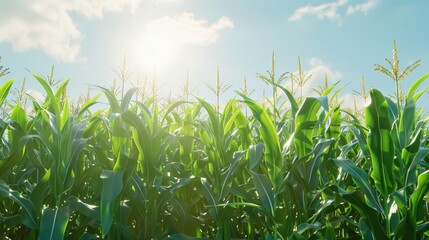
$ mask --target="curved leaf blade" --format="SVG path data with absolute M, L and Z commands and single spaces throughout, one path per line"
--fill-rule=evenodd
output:
M 66 227 L 67 227 L 69 215 L 69 206 L 64 206 L 62 207 L 56 207 L 55 209 L 47 208 L 43 210 L 41 221 L 41 225 L 39 239 L 42 240 L 51 240 L 64 239 Z
M 372 165 L 373 169 L 371 175 L 374 180 L 376 188 L 385 196 L 395 191 L 397 185 L 393 174 L 394 146 L 391 134 L 391 126 L 389 118 L 388 105 L 386 99 L 382 93 L 375 89 L 371 89 L 370 93 L 371 99 L 370 104 L 365 107 L 365 117 L 366 123 L 369 128 L 369 133 L 367 139 L 368 145 L 370 152 Z

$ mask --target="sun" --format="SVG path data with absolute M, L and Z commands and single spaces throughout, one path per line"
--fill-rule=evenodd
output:
M 157 71 L 161 71 L 166 70 L 173 65 L 176 61 L 180 52 L 181 44 L 175 41 L 174 37 L 163 34 L 152 34 L 150 35 L 146 34 L 141 37 L 140 46 L 137 53 L 140 64 L 143 68 L 150 69 L 156 69 Z

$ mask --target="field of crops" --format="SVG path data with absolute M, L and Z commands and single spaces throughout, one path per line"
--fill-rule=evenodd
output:
M 15 80 L 4 81 L 0 86 L 0 105 L 5 111 L 0 119 L 0 235 L 5 239 L 279 239 L 423 239 L 429 238 L 429 124 L 427 115 L 416 107 L 416 102 L 427 90 L 424 83 L 429 73 L 416 80 L 407 91 L 399 91 L 399 82 L 418 65 L 398 71 L 395 58 L 388 69 L 376 64 L 377 70 L 392 78 L 397 85 L 397 96 L 391 97 L 373 88 L 367 92 L 367 105 L 355 111 L 344 109 L 335 100 L 338 93 L 336 85 L 320 88 L 319 97 L 303 97 L 281 84 L 287 75 L 276 76 L 273 68 L 267 76 L 259 76 L 273 88 L 271 101 L 262 105 L 243 91 L 222 107 L 197 97 L 162 104 L 151 97 L 141 99 L 135 87 L 119 95 L 104 87 L 97 87 L 99 94 L 73 107 L 67 96 L 67 80 L 54 87 L 44 78 L 34 74 L 34 79 L 44 88 L 46 99 L 41 102 L 28 96 L 32 108 L 24 107 L 21 101 L 9 101 Z M 305 81 L 306 75 L 300 71 L 295 75 L 288 76 L 297 83 Z M 100 110 L 97 102 L 103 97 L 110 105 Z M 219 83 L 213 88 L 218 96 L 226 86 Z

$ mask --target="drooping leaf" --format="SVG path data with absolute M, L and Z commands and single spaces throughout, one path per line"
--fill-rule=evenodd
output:
M 14 190 L 10 189 L 9 185 L 5 183 L 1 178 L 0 181 L 0 197 L 9 199 L 15 202 L 21 206 L 22 208 L 22 220 L 25 226 L 29 227 L 30 228 L 36 228 L 38 227 L 33 203 L 28 199 L 23 196 L 18 192 Z
M 352 176 L 353 181 L 354 181 L 364 194 L 368 206 L 376 210 L 381 213 L 384 213 L 384 210 L 382 206 L 374 188 L 370 183 L 369 178 L 366 172 L 355 165 L 351 160 L 347 159 L 333 159 L 334 162 L 345 171 Z

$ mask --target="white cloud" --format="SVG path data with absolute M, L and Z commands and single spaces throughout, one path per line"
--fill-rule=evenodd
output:
M 288 21 L 296 21 L 302 19 L 306 15 L 316 15 L 320 19 L 328 19 L 331 21 L 335 22 L 340 25 L 342 21 L 342 13 L 340 13 L 340 9 L 344 7 L 349 4 L 347 0 L 338 0 L 331 2 L 325 3 L 318 5 L 307 5 L 303 7 L 296 9 L 294 13 L 289 17 Z M 368 0 L 367 2 L 353 5 L 349 5 L 346 12 L 348 16 L 357 12 L 361 12 L 365 14 L 371 9 L 375 8 L 377 4 L 377 0 Z
M 328 80 L 328 85 L 330 86 L 342 78 L 342 73 L 331 68 L 328 64 L 317 58 L 314 57 L 308 60 L 308 64 L 310 65 L 310 69 L 303 69 L 307 76 L 311 75 L 310 79 L 304 86 L 302 90 L 303 97 L 310 96 L 317 96 L 318 94 L 314 92 L 314 89 L 318 89 L 325 84 L 325 75 Z M 297 76 L 299 71 L 296 71 L 292 73 Z M 291 87 L 291 82 L 289 81 L 287 86 Z M 295 87 L 296 89 L 296 84 Z
M 360 96 L 359 96 L 352 94 L 348 93 L 344 95 L 339 97 L 338 102 L 341 103 L 341 108 L 344 109 L 356 111 L 362 113 L 363 113 L 364 107 L 365 105 L 366 107 L 366 101 Z
M 25 90 L 25 94 L 35 99 L 37 102 L 42 103 L 45 101 L 45 96 L 40 92 L 36 90 L 32 89 L 27 89 L 29 90 Z
M 53 57 L 58 60 L 68 62 L 78 61 L 83 59 L 79 56 L 81 42 L 83 37 L 73 20 L 70 14 L 75 13 L 81 14 L 89 18 L 102 18 L 104 12 L 113 11 L 120 11 L 128 7 L 133 11 L 138 5 L 141 0 L 92 0 L 94 1 L 80 0 L 59 1 L 51 0 L 40 0 L 36 1 L 28 0 L 22 0 L 18 1 L 3 1 L 0 10 L 0 43 L 5 42 L 9 42 L 15 51 L 27 51 L 25 50 L 40 48 L 48 55 Z
M 369 0 L 366 2 L 361 4 L 357 4 L 352 6 L 349 6 L 347 10 L 347 14 L 353 14 L 356 12 L 361 12 L 365 14 L 371 9 L 375 8 L 377 4 L 377 0 Z
M 338 0 L 338 1 L 326 3 L 319 5 L 316 6 L 312 5 L 307 5 L 303 7 L 297 9 L 292 16 L 289 17 L 289 21 L 294 21 L 299 20 L 305 15 L 311 14 L 316 15 L 317 15 L 319 19 L 324 19 L 326 18 L 332 21 L 336 21 L 337 23 L 341 23 L 341 17 L 338 13 L 338 8 L 344 5 L 349 1 L 347 0 Z
M 179 3 L 185 1 L 183 0 L 151 0 L 153 1 L 157 4 L 168 3 Z
M 139 54 L 141 54 L 143 65 L 151 65 L 157 67 L 158 70 L 161 65 L 167 65 L 173 63 L 176 59 L 182 47 L 188 45 L 207 46 L 214 43 L 218 40 L 220 31 L 229 28 L 233 28 L 234 26 L 233 22 L 227 17 L 221 17 L 217 22 L 210 24 L 206 20 L 196 19 L 192 13 L 184 13 L 175 17 L 166 16 L 155 20 L 147 24 L 141 40 L 141 49 Z

